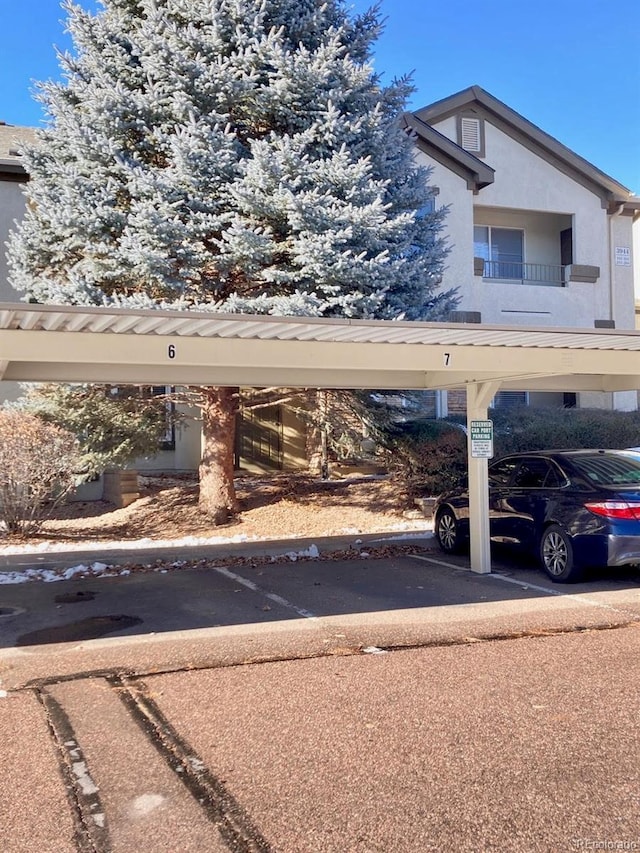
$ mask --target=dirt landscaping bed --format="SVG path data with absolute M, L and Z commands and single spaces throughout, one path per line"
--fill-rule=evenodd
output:
M 36 544 L 48 541 L 63 542 L 152 539 L 179 540 L 191 537 L 236 537 L 275 539 L 426 529 L 427 521 L 408 508 L 407 503 L 392 480 L 387 477 L 353 477 L 340 480 L 323 481 L 303 474 L 302 475 L 242 476 L 235 481 L 241 508 L 240 514 L 226 525 L 216 526 L 198 509 L 198 484 L 194 476 L 140 476 L 142 497 L 128 506 L 118 509 L 103 501 L 70 503 L 60 508 L 55 517 L 45 522 L 41 532 L 27 541 Z M 26 541 L 11 538 L 12 542 Z

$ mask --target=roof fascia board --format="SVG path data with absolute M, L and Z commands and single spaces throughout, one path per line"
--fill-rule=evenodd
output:
M 407 112 L 403 117 L 407 128 L 415 134 L 418 148 L 428 156 L 436 160 L 467 181 L 467 187 L 476 192 L 494 182 L 495 170 L 468 152 L 444 135 L 412 114 Z
M 15 182 L 26 182 L 29 178 L 28 174 L 23 165 L 16 158 L 0 158 L 0 180 Z

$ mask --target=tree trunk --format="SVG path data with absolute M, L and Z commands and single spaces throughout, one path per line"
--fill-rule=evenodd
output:
M 215 524 L 223 524 L 238 511 L 238 507 L 234 485 L 234 468 L 235 424 L 238 405 L 238 388 L 202 388 L 202 423 L 203 449 L 199 472 L 200 489 L 199 496 L 199 506 L 202 511 L 209 515 Z
M 315 398 L 311 401 L 315 415 L 307 430 L 306 446 L 310 473 L 317 475 L 324 479 L 328 479 L 329 473 L 327 432 L 328 426 L 328 399 L 327 392 L 319 389 L 315 393 Z

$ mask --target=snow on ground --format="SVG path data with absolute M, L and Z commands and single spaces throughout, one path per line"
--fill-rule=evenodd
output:
M 101 550 L 143 550 L 151 548 L 155 551 L 165 548 L 184 548 L 248 542 L 268 542 L 268 538 L 235 536 L 206 538 L 186 537 L 180 540 L 158 540 L 144 539 L 132 541 L 74 543 L 61 549 L 59 544 L 48 542 L 34 547 L 29 545 L 0 548 L 0 555 L 54 554 L 97 548 Z M 87 565 L 82 563 L 68 568 L 30 568 L 14 571 L 0 569 L 0 584 L 18 584 L 33 581 L 54 582 L 77 579 L 125 576 L 131 574 L 131 566 L 94 562 Z M 407 525 L 407 532 L 390 536 L 380 534 L 380 539 L 369 540 L 370 544 L 432 537 L 432 531 L 424 529 L 424 524 L 418 528 Z M 281 557 L 294 562 L 299 559 L 315 559 L 321 554 L 316 544 L 312 544 L 304 550 L 285 550 L 279 555 L 273 555 L 270 559 L 275 560 Z M 136 565 L 134 570 L 166 573 L 169 568 L 177 569 L 188 563 L 185 559 L 172 562 Z M 368 552 L 360 551 L 360 557 L 370 556 Z M 363 540 L 357 539 L 354 544 L 361 545 Z M 303 537 L 291 536 L 292 541 Z
M 275 539 L 279 540 L 286 537 L 248 536 L 242 533 L 233 536 L 205 537 L 189 536 L 177 539 L 161 540 L 149 538 L 134 540 L 86 540 L 79 542 L 63 542 L 47 541 L 36 544 L 12 545 L 0 546 L 0 556 L 9 556 L 35 554 L 49 554 L 96 550 L 105 551 L 119 550 L 123 551 L 138 550 L 200 547 L 257 542 L 267 542 Z M 391 525 L 383 531 L 375 531 L 386 538 L 391 538 L 386 534 L 398 532 L 396 539 L 411 538 L 428 532 L 424 520 L 419 522 L 409 521 Z M 337 533 L 326 535 L 357 535 L 363 532 L 357 528 L 344 528 Z M 287 534 L 286 539 L 310 539 L 308 534 Z M 318 538 L 322 538 L 323 534 L 317 534 Z

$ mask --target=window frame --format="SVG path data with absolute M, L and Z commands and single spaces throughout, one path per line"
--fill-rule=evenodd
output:
M 482 258 L 485 262 L 490 264 L 511 263 L 520 263 L 523 275 L 526 262 L 527 251 L 526 248 L 526 229 L 519 227 L 497 225 L 492 225 L 480 223 L 473 223 L 473 231 L 474 257 Z M 522 236 L 521 243 L 522 247 L 521 258 L 519 262 L 500 261 L 491 257 L 492 253 L 492 231 L 509 231 L 518 232 Z M 485 228 L 487 232 L 487 240 L 486 244 L 488 257 L 484 257 L 475 250 L 478 243 L 476 239 L 476 229 Z M 524 282 L 523 276 L 517 277 L 511 277 L 487 276 L 483 274 L 483 278 L 487 278 L 493 281 L 511 282 L 509 281 Z

